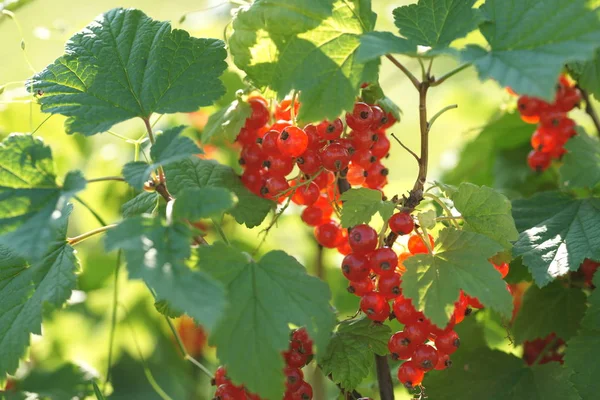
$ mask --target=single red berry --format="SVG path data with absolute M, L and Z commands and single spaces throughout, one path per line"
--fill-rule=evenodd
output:
M 317 131 L 320 137 L 325 140 L 333 140 L 338 139 L 343 131 L 344 127 L 342 122 L 340 118 L 338 118 L 331 122 L 326 120 L 320 123 L 317 127 Z
M 406 299 L 401 295 L 394 300 L 393 309 L 396 319 L 401 323 L 406 325 L 417 322 L 422 315 L 414 307 L 410 299 Z
M 272 126 L 271 124 L 270 130 L 273 130 L 278 132 L 279 133 L 280 133 L 287 127 L 293 126 L 292 125 L 289 120 L 284 120 L 278 119 Z
M 307 354 L 312 354 L 312 350 L 313 342 L 308 333 L 305 327 L 297 329 L 292 332 L 291 342 L 293 346 L 299 342 L 301 351 Z
M 350 161 L 350 156 L 347 150 L 340 144 L 336 143 L 332 143 L 320 151 L 320 155 L 322 164 L 327 170 L 335 172 L 341 171 L 347 167 Z
M 308 149 L 295 160 L 300 170 L 305 174 L 309 175 L 313 175 L 318 172 L 321 167 L 321 160 L 318 152 L 315 150 Z
M 391 275 L 380 276 L 378 283 L 378 289 L 379 293 L 383 295 L 387 300 L 392 299 L 400 295 L 402 292 L 400 285 L 401 285 L 401 278 L 399 274 L 395 273 Z
M 509 271 L 510 268 L 508 263 L 503 263 L 499 265 L 493 264 L 494 268 L 501 274 L 502 278 L 504 278 L 508 275 Z
M 271 155 L 267 159 L 263 161 L 263 167 L 266 167 L 269 172 L 269 176 L 280 176 L 284 177 L 291 173 L 293 169 L 294 165 L 293 158 L 281 154 Z
M 418 366 L 411 360 L 405 362 L 399 367 L 398 372 L 398 379 L 402 385 L 404 385 L 407 389 L 411 389 L 415 387 L 420 385 L 424 377 L 425 371 L 416 367 Z
M 301 369 L 287 366 L 284 370 L 284 373 L 286 377 L 286 390 L 291 391 L 295 391 L 300 388 L 304 377 L 303 373 Z
M 224 384 L 219 385 L 215 393 L 214 399 L 219 400 L 241 400 L 245 399 L 245 394 L 243 388 L 239 388 L 228 382 Z
M 557 132 L 553 129 L 549 128 L 539 127 L 533 134 L 531 138 L 531 145 L 533 149 L 539 151 L 547 153 L 553 152 L 559 144 L 559 140 Z
M 311 400 L 313 397 L 313 393 L 311 385 L 304 381 L 301 384 L 299 389 L 292 393 L 292 400 Z
M 236 139 L 236 141 L 242 144 L 243 145 L 248 145 L 252 143 L 255 143 L 257 139 L 257 135 L 256 130 L 244 128 L 242 128 L 239 133 Z
M 528 155 L 527 160 L 529 167 L 534 171 L 540 172 L 546 170 L 550 166 L 551 162 L 551 156 L 549 153 L 545 153 L 540 151 L 532 150 Z
M 261 194 L 266 197 L 270 198 L 274 198 L 280 195 L 284 192 L 289 189 L 289 184 L 285 177 L 281 176 L 272 176 L 267 179 L 265 185 L 261 189 Z
M 389 315 L 390 311 L 390 307 L 385 297 L 377 292 L 371 292 L 366 294 L 361 298 L 360 305 L 361 310 L 367 315 L 367 317 L 373 320 L 381 322 L 387 319 Z
M 372 189 L 379 189 L 383 187 L 387 182 L 387 175 L 389 174 L 389 170 L 378 161 L 373 164 L 372 166 L 367 169 L 367 176 L 365 180 L 365 185 Z
M 264 183 L 263 177 L 258 169 L 250 168 L 246 168 L 243 173 L 241 177 L 242 183 L 251 191 L 256 194 L 260 193 L 260 190 Z
M 360 297 L 361 297 L 372 291 L 374 287 L 373 281 L 368 277 L 358 281 L 353 281 L 349 282 L 349 285 L 347 289 L 348 292 Z
M 416 366 L 424 371 L 428 371 L 432 369 L 437 365 L 438 359 L 438 351 L 434 347 L 424 344 L 419 344 L 416 348 L 413 354 L 412 359 Z
M 396 117 L 394 116 L 392 112 L 387 112 L 386 114 L 387 118 L 387 122 L 382 125 L 381 128 L 382 129 L 387 129 L 395 124 L 397 121 Z
M 269 121 L 270 115 L 266 100 L 259 96 L 254 97 L 250 97 L 248 101 L 252 111 L 250 117 L 246 119 L 245 126 L 247 128 L 256 130 L 262 127 Z
M 362 167 L 354 165 L 350 165 L 347 173 L 346 178 L 349 184 L 354 186 L 358 186 L 363 184 L 366 178 L 366 171 Z
M 354 252 L 358 254 L 365 254 L 375 250 L 377 246 L 378 238 L 377 232 L 370 226 L 365 224 L 361 224 L 354 227 L 350 230 L 349 235 L 349 243 Z
M 277 140 L 280 134 L 280 133 L 274 130 L 270 130 L 265 134 L 261 140 L 261 147 L 264 153 L 269 156 L 274 155 L 280 155 L 280 153 L 277 144 Z
M 373 113 L 372 122 L 370 126 L 370 128 L 376 130 L 381 128 L 386 124 L 388 123 L 388 119 L 387 115 L 379 106 L 373 105 L 372 104 L 371 109 Z
M 436 370 L 444 370 L 452 366 L 452 362 L 449 355 L 447 354 L 439 354 L 438 361 L 438 362 L 434 368 Z
M 305 366 L 308 360 L 308 354 L 303 353 L 293 350 L 289 350 L 283 353 L 287 366 L 294 368 L 301 368 Z
M 405 333 L 406 337 L 410 339 L 412 343 L 416 345 L 421 344 L 428 338 L 429 331 L 426 329 L 427 327 L 424 323 L 414 322 L 404 326 L 403 332 Z
M 527 96 L 521 96 L 518 100 L 517 105 L 521 116 L 526 117 L 538 117 L 547 109 L 549 105 L 544 101 L 538 98 Z
M 363 168 L 363 169 L 367 169 L 371 167 L 377 160 L 377 156 L 376 158 L 369 149 L 361 149 L 356 151 L 351 157 L 351 161 L 353 165 L 357 165 Z
M 325 193 L 321 193 L 317 202 L 315 202 L 314 206 L 319 207 L 323 212 L 324 218 L 329 219 L 333 213 L 333 208 L 328 197 Z
M 377 159 L 381 159 L 385 157 L 389 152 L 391 146 L 390 142 L 385 133 L 378 133 L 378 139 L 371 148 L 372 153 Z
M 215 372 L 214 377 L 215 385 L 218 386 L 229 382 L 229 378 L 228 380 L 227 375 L 226 368 L 223 366 L 219 366 Z
M 411 342 L 404 332 L 398 332 L 392 335 L 388 341 L 388 348 L 391 354 L 393 359 L 398 360 L 398 359 L 403 360 L 409 359 L 412 355 L 417 345 Z
M 302 215 L 301 213 L 301 218 L 303 222 L 310 226 L 315 226 L 319 225 L 324 222 L 324 218 L 323 211 L 321 208 L 314 206 L 309 206 L 303 210 Z
M 589 259 L 585 259 L 579 268 L 580 271 L 583 275 L 587 283 L 591 285 L 594 275 L 598 269 L 600 265 L 600 263 L 594 261 Z
M 374 145 L 376 136 L 371 130 L 367 130 L 365 131 L 354 131 L 350 133 L 349 138 L 353 142 L 353 147 L 357 150 L 370 149 Z
M 333 184 L 335 180 L 335 176 L 332 172 L 328 171 L 322 171 L 317 175 L 313 177 L 313 181 L 321 190 L 325 190 Z
M 278 103 L 276 107 L 275 114 L 276 119 L 290 121 L 291 119 L 291 107 L 292 99 L 285 99 Z M 297 117 L 300 105 L 296 98 L 296 100 L 294 103 L 294 108 L 295 114 Z
M 241 153 L 240 164 L 247 168 L 258 167 L 260 168 L 265 158 L 265 156 L 260 146 L 256 143 L 252 143 L 244 146 Z
M 360 102 L 356 102 L 354 106 L 352 113 L 346 113 L 346 122 L 351 129 L 358 130 L 363 130 L 368 129 L 371 125 L 373 121 L 373 112 L 371 108 L 368 104 Z
M 344 138 L 342 139 L 338 139 L 333 142 L 339 144 L 343 147 L 344 147 L 350 156 L 350 157 L 356 152 L 356 148 L 355 148 L 353 143 L 350 139 Z
M 353 281 L 359 281 L 364 279 L 368 277 L 370 273 L 369 262 L 367 255 L 357 254 L 352 253 L 343 258 L 341 269 L 344 275 L 348 280 Z
M 296 157 L 305 152 L 308 146 L 308 137 L 302 129 L 294 126 L 284 128 L 277 140 L 277 145 L 280 152 L 289 157 Z
M 320 193 L 319 187 L 313 182 L 311 182 L 306 185 L 298 187 L 294 192 L 292 199 L 296 204 L 309 206 L 314 204 L 318 200 Z
M 338 223 L 334 221 L 330 220 L 316 227 L 314 233 L 315 237 L 319 244 L 327 248 L 332 248 L 336 247 L 340 240 L 341 234 L 341 229 Z
M 460 345 L 460 340 L 458 334 L 453 330 L 437 337 L 435 341 L 435 345 L 439 352 L 450 355 L 456 351 Z
M 311 124 L 307 124 L 303 129 L 307 135 L 308 139 L 308 148 L 312 150 L 318 150 L 323 147 L 327 143 L 319 136 L 317 127 Z
M 370 255 L 370 266 L 373 271 L 377 274 L 383 276 L 389 276 L 393 275 L 398 264 L 398 256 L 391 248 L 387 247 L 383 247 L 373 251 Z
M 409 238 L 408 245 L 408 249 L 411 254 L 425 254 L 429 252 L 429 251 L 423 240 L 420 235 L 414 235 Z M 432 236 L 428 235 L 430 243 L 430 247 L 433 249 L 434 245 L 434 241 Z
M 467 296 L 468 299 L 468 303 L 470 307 L 480 309 L 484 308 L 484 305 L 475 297 L 473 297 Z
M 411 233 L 414 229 L 414 221 L 412 217 L 409 213 L 404 212 L 400 212 L 393 215 L 388 221 L 391 231 L 399 235 L 403 235 Z

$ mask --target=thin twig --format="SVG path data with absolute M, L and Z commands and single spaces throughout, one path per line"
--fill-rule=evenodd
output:
M 90 231 L 75 237 L 71 238 L 67 238 L 67 240 L 68 244 L 72 246 L 77 244 L 89 238 L 107 231 L 117 226 L 117 224 L 110 224 L 112 225 L 107 225 Z
M 180 336 L 174 326 L 171 320 L 166 316 L 164 317 L 170 329 L 174 336 L 180 350 L 185 360 L 189 361 L 200 369 L 204 373 L 213 380 L 214 376 L 210 371 L 210 370 L 197 360 L 188 353 L 182 340 Z
M 117 256 L 117 261 L 114 276 L 114 280 L 113 301 L 111 315 L 111 324 L 109 340 L 109 347 L 108 356 L 106 377 L 104 382 L 102 391 L 105 392 L 109 381 L 110 381 L 110 376 L 112 364 L 113 348 L 117 322 L 117 317 L 118 295 L 119 291 L 118 280 L 121 263 L 122 250 L 119 250 Z
M 74 199 L 77 201 L 89 211 L 102 226 L 104 226 L 108 225 L 104 219 L 94 210 L 85 202 L 78 196 L 74 196 Z
M 408 152 L 414 157 L 418 164 L 419 162 L 420 164 L 420 159 L 418 155 L 413 151 L 405 145 L 403 143 L 394 133 L 391 133 L 391 136 Z
M 322 370 L 318 366 L 314 369 L 312 383 L 314 394 L 314 399 L 326 399 L 326 392 L 325 383 L 323 377 L 324 375 Z M 324 254 L 324 250 L 323 246 L 317 243 L 317 251 L 315 263 L 315 274 L 319 279 L 325 280 Z
M 428 130 L 431 130 L 431 128 L 433 125 L 433 124 L 441 115 L 450 110 L 458 108 L 458 106 L 457 104 L 453 104 L 445 107 L 435 114 L 428 123 Z
M 106 176 L 108 177 L 104 177 L 89 179 L 88 178 L 87 183 L 92 183 L 110 181 L 116 181 L 125 182 L 125 180 L 123 177 L 117 176 Z
M 589 115 L 593 122 L 596 129 L 597 134 L 600 135 L 600 118 L 592 104 L 591 99 L 589 93 L 580 87 L 576 86 L 579 88 L 582 97 L 586 104 L 585 108 L 585 112 Z
M 417 78 L 401 63 L 394 57 L 389 54 L 385 56 L 398 68 L 407 76 L 413 85 L 418 91 L 419 89 L 421 84 Z
M 439 79 L 435 80 L 433 80 L 430 84 L 431 87 L 439 86 L 440 85 L 448 79 L 466 69 L 467 68 L 471 66 L 471 64 L 470 63 L 466 63 L 461 65 L 453 70 L 444 75 Z

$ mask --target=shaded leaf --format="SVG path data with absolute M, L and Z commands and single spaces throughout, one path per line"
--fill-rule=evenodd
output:
M 231 142 L 235 140 L 240 131 L 244 126 L 247 118 L 249 118 L 252 112 L 250 105 L 246 102 L 236 99 L 231 103 L 211 115 L 202 133 L 202 142 L 207 143 L 217 138 L 222 137 Z
M 600 142 L 596 139 L 586 134 L 582 129 L 578 129 L 578 135 L 570 139 L 565 146 L 567 152 L 563 158 L 563 163 L 560 168 L 560 173 L 561 183 L 569 188 L 585 187 L 592 188 L 596 186 L 600 181 Z
M 217 217 L 234 207 L 237 201 L 235 197 L 229 190 L 218 187 L 205 187 L 201 188 L 194 188 L 186 189 L 180 192 L 177 197 L 173 207 L 173 217 L 195 221 L 204 218 L 213 217 Z

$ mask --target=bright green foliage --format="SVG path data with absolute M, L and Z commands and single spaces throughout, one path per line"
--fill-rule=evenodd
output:
M 45 370 L 33 370 L 26 378 L 19 382 L 19 390 L 38 394 L 41 398 L 58 399 L 87 398 L 86 396 L 91 395 L 93 391 L 92 385 L 90 380 L 91 376 L 78 366 L 71 364 L 66 364 L 56 369 L 47 371 Z
M 579 129 L 578 135 L 570 139 L 565 146 L 567 152 L 563 158 L 564 162 L 560 169 L 561 182 L 569 188 L 583 187 L 594 188 L 600 181 L 600 142 L 596 139 L 588 135 L 581 129 Z
M 246 119 L 251 116 L 252 111 L 250 105 L 246 102 L 236 99 L 227 106 L 224 107 L 210 116 L 206 125 L 202 133 L 202 142 L 207 143 L 216 138 L 223 138 L 231 142 L 235 140 L 240 131 L 244 126 Z
M 229 306 L 224 318 L 215 329 L 210 339 L 212 344 L 217 346 L 217 355 L 221 363 L 227 366 L 227 371 L 234 383 L 243 383 L 249 390 L 267 398 L 281 398 L 284 392 L 283 359 L 280 353 L 289 347 L 289 322 L 299 326 L 305 326 L 320 353 L 326 349 L 335 320 L 329 305 L 331 295 L 328 285 L 317 278 L 309 276 L 303 266 L 294 258 L 281 251 L 268 252 L 260 261 L 253 261 L 249 256 L 220 242 L 210 246 L 204 246 L 199 249 L 199 267 L 225 285 L 228 291 Z
M 511 203 L 504 195 L 488 187 L 484 186 L 480 187 L 476 185 L 468 183 L 462 183 L 451 197 L 457 210 L 460 212 L 465 221 L 464 228 L 487 236 L 503 245 L 506 250 L 510 250 L 512 246 L 511 242 L 518 240 L 518 233 L 511 212 Z
M 157 208 L 158 204 L 159 195 L 155 192 L 147 192 L 145 191 L 140 193 L 132 199 L 123 204 L 121 211 L 124 218 L 128 218 L 146 213 L 151 213 Z
M 130 279 L 142 279 L 156 294 L 157 300 L 165 300 L 175 309 L 183 311 L 209 330 L 213 328 L 221 316 L 225 307 L 225 294 L 221 285 L 202 272 L 190 269 L 184 262 L 190 257 L 191 234 L 188 226 L 178 223 L 166 226 L 158 219 L 145 216 L 139 216 L 125 220 L 106 234 L 105 246 L 108 251 L 119 249 L 124 250 Z
M 0 248 L 0 382 L 4 379 L 6 373 L 13 374 L 18 367 L 19 359 L 23 357 L 30 342 L 30 333 L 41 334 L 42 312 L 59 308 L 67 301 L 76 285 L 76 273 L 79 268 L 79 264 L 74 254 L 73 248 L 65 243 L 64 238 L 66 234 L 66 216 L 60 219 L 61 225 L 53 235 L 57 239 L 52 242 L 45 255 L 38 261 L 30 265 L 19 259 L 9 252 Z M 70 208 L 64 213 L 68 215 Z
M 183 313 L 182 312 L 178 310 L 173 308 L 169 302 L 165 300 L 159 300 L 154 303 L 154 306 L 157 311 L 167 317 L 172 318 L 177 318 L 183 315 Z
M 418 213 L 417 215 L 417 219 L 420 226 L 425 228 L 426 229 L 432 229 L 435 227 L 437 214 L 434 210 L 427 210 L 429 211 Z
M 553 282 L 542 290 L 533 284 L 525 293 L 522 304 L 513 326 L 514 341 L 519 344 L 527 340 L 533 340 L 537 338 L 543 338 L 554 332 L 562 339 L 567 340 L 578 332 L 581 320 L 586 309 L 586 296 L 580 288 L 569 288 L 558 282 Z
M 240 9 L 233 21 L 233 33 L 230 38 L 229 45 L 235 64 L 246 72 L 251 81 L 258 87 L 270 87 L 282 98 L 293 90 L 299 91 L 301 105 L 298 117 L 304 121 L 317 121 L 326 118 L 333 120 L 344 110 L 350 110 L 362 82 L 377 81 L 377 62 L 361 63 L 356 57 L 361 35 L 372 30 L 375 22 L 375 15 L 371 10 L 371 0 L 298 0 L 291 6 L 289 0 L 258 0 L 251 5 Z
M 461 357 L 462 362 L 454 363 L 452 367 L 441 373 L 428 376 L 427 394 L 430 398 L 438 400 L 452 400 L 456 399 L 467 400 L 520 400 L 525 399 L 548 400 L 582 400 L 569 382 L 572 372 L 557 363 L 552 363 L 527 367 L 522 360 L 512 355 L 499 351 L 494 351 L 487 348 L 481 348 Z
M 388 326 L 374 323 L 364 316 L 362 319 L 345 321 L 339 324 L 337 331 L 332 337 L 326 352 L 322 357 L 321 366 L 326 375 L 331 375 L 335 383 L 339 383 L 342 388 L 349 390 L 356 388 L 369 373 L 373 367 L 375 354 L 385 356 L 388 352 L 387 343 L 392 333 Z
M 573 63 L 568 66 L 569 70 L 574 78 L 576 79 L 579 86 L 590 93 L 594 95 L 596 99 L 600 98 L 600 50 L 596 52 L 594 59 L 584 62 Z
M 428 318 L 439 327 L 444 327 L 452 314 L 454 308 L 454 304 L 458 299 L 461 288 L 471 296 L 477 297 L 484 305 L 497 311 L 508 318 L 512 312 L 512 298 L 506 289 L 504 281 L 488 260 L 492 256 L 502 249 L 500 245 L 487 237 L 473 232 L 462 231 L 451 228 L 447 228 L 441 231 L 432 254 L 419 254 L 407 259 L 404 263 L 407 270 L 402 277 L 402 287 L 404 296 L 412 299 L 416 308 L 423 311 Z
M 480 7 L 486 20 L 479 28 L 490 45 L 490 51 L 476 45 L 469 45 L 463 53 L 463 60 L 474 63 L 478 70 L 481 79 L 492 78 L 504 86 L 509 86 L 518 93 L 553 99 L 555 91 L 555 85 L 561 70 L 566 63 L 574 61 L 585 61 L 592 58 L 596 49 L 600 46 L 600 19 L 597 11 L 592 11 L 585 0 L 572 0 L 567 2 L 562 0 L 488 0 Z
M 400 29 L 400 33 L 405 37 L 416 44 L 431 47 L 435 49 L 442 49 L 448 47 L 452 41 L 463 37 L 475 29 L 482 20 L 480 12 L 472 7 L 477 0 L 419 0 L 417 4 L 412 4 L 396 8 L 393 12 L 396 26 Z
M 155 143 L 151 146 L 150 156 L 152 161 L 151 165 L 145 162 L 139 161 L 127 163 L 123 168 L 123 174 L 127 182 L 133 187 L 139 190 L 143 189 L 145 182 L 150 178 L 150 174 L 160 166 L 164 166 L 187 158 L 191 156 L 202 152 L 194 142 L 189 137 L 179 136 L 185 127 L 183 125 L 169 129 L 157 137 Z
M 0 143 L 0 245 L 5 245 L 20 255 L 30 260 L 36 260 L 44 256 L 55 231 L 61 223 L 61 217 L 66 214 L 69 199 L 77 192 L 85 188 L 86 182 L 79 171 L 67 173 L 62 187 L 57 184 L 51 151 L 40 138 L 23 134 L 13 134 Z
M 357 53 L 357 62 L 367 62 L 378 58 L 387 54 L 394 54 L 417 55 L 417 45 L 414 43 L 404 38 L 399 37 L 390 32 L 368 32 L 362 35 L 360 39 L 360 46 Z
M 381 217 L 386 221 L 390 218 L 394 211 L 394 204 L 389 201 L 383 201 L 381 191 L 365 188 L 351 189 L 342 194 L 341 199 L 344 203 L 342 210 L 341 221 L 342 226 L 346 228 L 359 224 L 368 223 L 376 213 L 380 213 Z
M 176 198 L 179 192 L 189 188 L 218 187 L 225 188 L 234 193 L 238 199 L 238 203 L 229 213 L 235 218 L 238 223 L 243 224 L 251 228 L 259 225 L 264 219 L 273 206 L 273 202 L 257 196 L 250 192 L 242 183 L 239 178 L 231 168 L 220 164 L 213 160 L 203 160 L 196 158 L 191 158 L 166 166 L 165 170 L 170 191 Z
M 530 270 L 537 285 L 543 287 L 557 277 L 578 269 L 585 258 L 600 259 L 600 199 L 593 198 L 585 199 L 576 199 L 568 195 L 555 192 L 542 192 L 529 199 L 517 200 L 513 202 L 513 214 L 520 236 L 513 249 L 514 256 L 523 256 L 523 262 Z
M 102 15 L 67 42 L 65 54 L 27 83 L 27 88 L 33 87 L 34 92 L 41 90 L 45 94 L 39 99 L 43 111 L 67 116 L 66 127 L 67 132 L 91 135 L 108 130 L 116 123 L 136 117 L 149 118 L 152 113 L 194 112 L 198 107 L 210 105 L 224 93 L 224 87 L 218 78 L 226 68 L 224 43 L 220 40 L 192 38 L 185 30 L 172 30 L 168 22 L 154 21 L 139 10 L 116 8 Z
M 218 217 L 235 206 L 237 200 L 233 194 L 228 190 L 220 187 L 204 187 L 202 188 L 192 188 L 181 191 L 178 196 L 173 207 L 173 216 L 176 218 L 186 219 L 191 221 L 195 221 L 203 218 Z

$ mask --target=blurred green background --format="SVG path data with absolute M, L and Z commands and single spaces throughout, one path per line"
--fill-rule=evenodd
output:
M 36 0 L 16 11 L 17 22 L 7 17 L 0 18 L 0 85 L 7 85 L 0 99 L 0 139 L 12 132 L 29 132 L 33 130 L 51 146 L 60 176 L 73 169 L 81 169 L 88 178 L 119 174 L 124 163 L 132 160 L 134 146 L 106 133 L 87 138 L 65 135 L 62 116 L 53 116 L 40 126 L 48 116 L 40 113 L 37 105 L 30 102 L 23 86 L 26 79 L 62 54 L 65 41 L 101 13 L 115 7 L 140 8 L 152 18 L 171 21 L 174 27 L 185 29 L 195 36 L 222 38 L 235 6 L 223 0 L 131 1 L 108 1 Z M 153 307 L 153 300 L 143 285 L 126 281 L 123 271 L 119 277 L 119 304 L 113 363 L 113 399 L 152 399 L 159 398 L 148 382 L 141 359 L 146 360 L 146 365 L 162 388 L 174 399 L 211 399 L 212 395 L 207 378 L 180 357 L 167 325 Z M 43 337 L 33 338 L 30 363 L 24 364 L 19 374 L 26 375 L 30 369 L 53 369 L 68 361 L 77 364 L 102 381 L 106 375 L 116 254 L 106 254 L 100 239 L 94 238 L 76 247 L 82 269 L 77 292 L 66 309 L 48 316 L 43 327 Z M 429 108 L 431 114 L 450 104 L 458 104 L 459 108 L 446 114 L 436 122 L 432 133 L 430 157 L 430 181 L 437 179 L 443 171 L 456 165 L 458 150 L 501 108 L 514 106 L 510 97 L 493 82 L 479 83 L 473 70 L 467 70 L 440 87 L 431 90 Z M 400 72 L 384 60 L 379 81 L 387 93 L 404 111 L 403 120 L 390 130 L 402 138 L 405 144 L 416 150 L 419 146 L 417 96 L 412 86 Z M 310 230 L 299 221 L 297 208 L 291 207 L 272 231 L 261 251 L 282 247 L 314 272 L 317 247 Z M 120 206 L 132 196 L 131 190 L 121 183 L 104 183 L 91 186 L 80 196 L 108 222 L 118 221 Z M 391 156 L 385 163 L 390 170 L 388 195 L 405 193 L 412 187 L 417 170 L 414 159 L 393 142 Z M 325 251 L 325 278 L 333 288 L 334 304 L 342 319 L 353 314 L 357 308 L 357 299 L 345 292 L 346 283 L 338 268 L 340 256 L 335 252 Z M 260 227 L 250 231 L 226 219 L 224 230 L 240 247 L 251 249 L 256 246 Z M 373 0 L 373 6 L 378 15 L 377 29 L 394 31 L 392 9 L 411 1 Z M 71 237 L 99 226 L 95 218 L 77 203 L 70 227 Z M 113 131 L 130 138 L 138 138 L 144 133 L 141 120 L 114 126 Z M 191 123 L 190 115 L 177 115 L 162 118 L 157 126 L 163 128 L 176 123 Z M 433 69 L 435 75 L 441 75 L 454 67 L 455 60 L 437 59 Z M 214 350 L 205 345 L 201 356 L 212 371 L 216 366 Z M 374 396 L 373 379 L 366 381 L 359 391 Z M 406 65 L 417 74 L 420 68 L 416 60 L 406 59 Z M 335 398 L 338 389 L 327 382 L 328 398 Z M 460 42 L 482 41 L 480 37 L 473 35 Z M 23 38 L 26 51 L 20 47 Z

